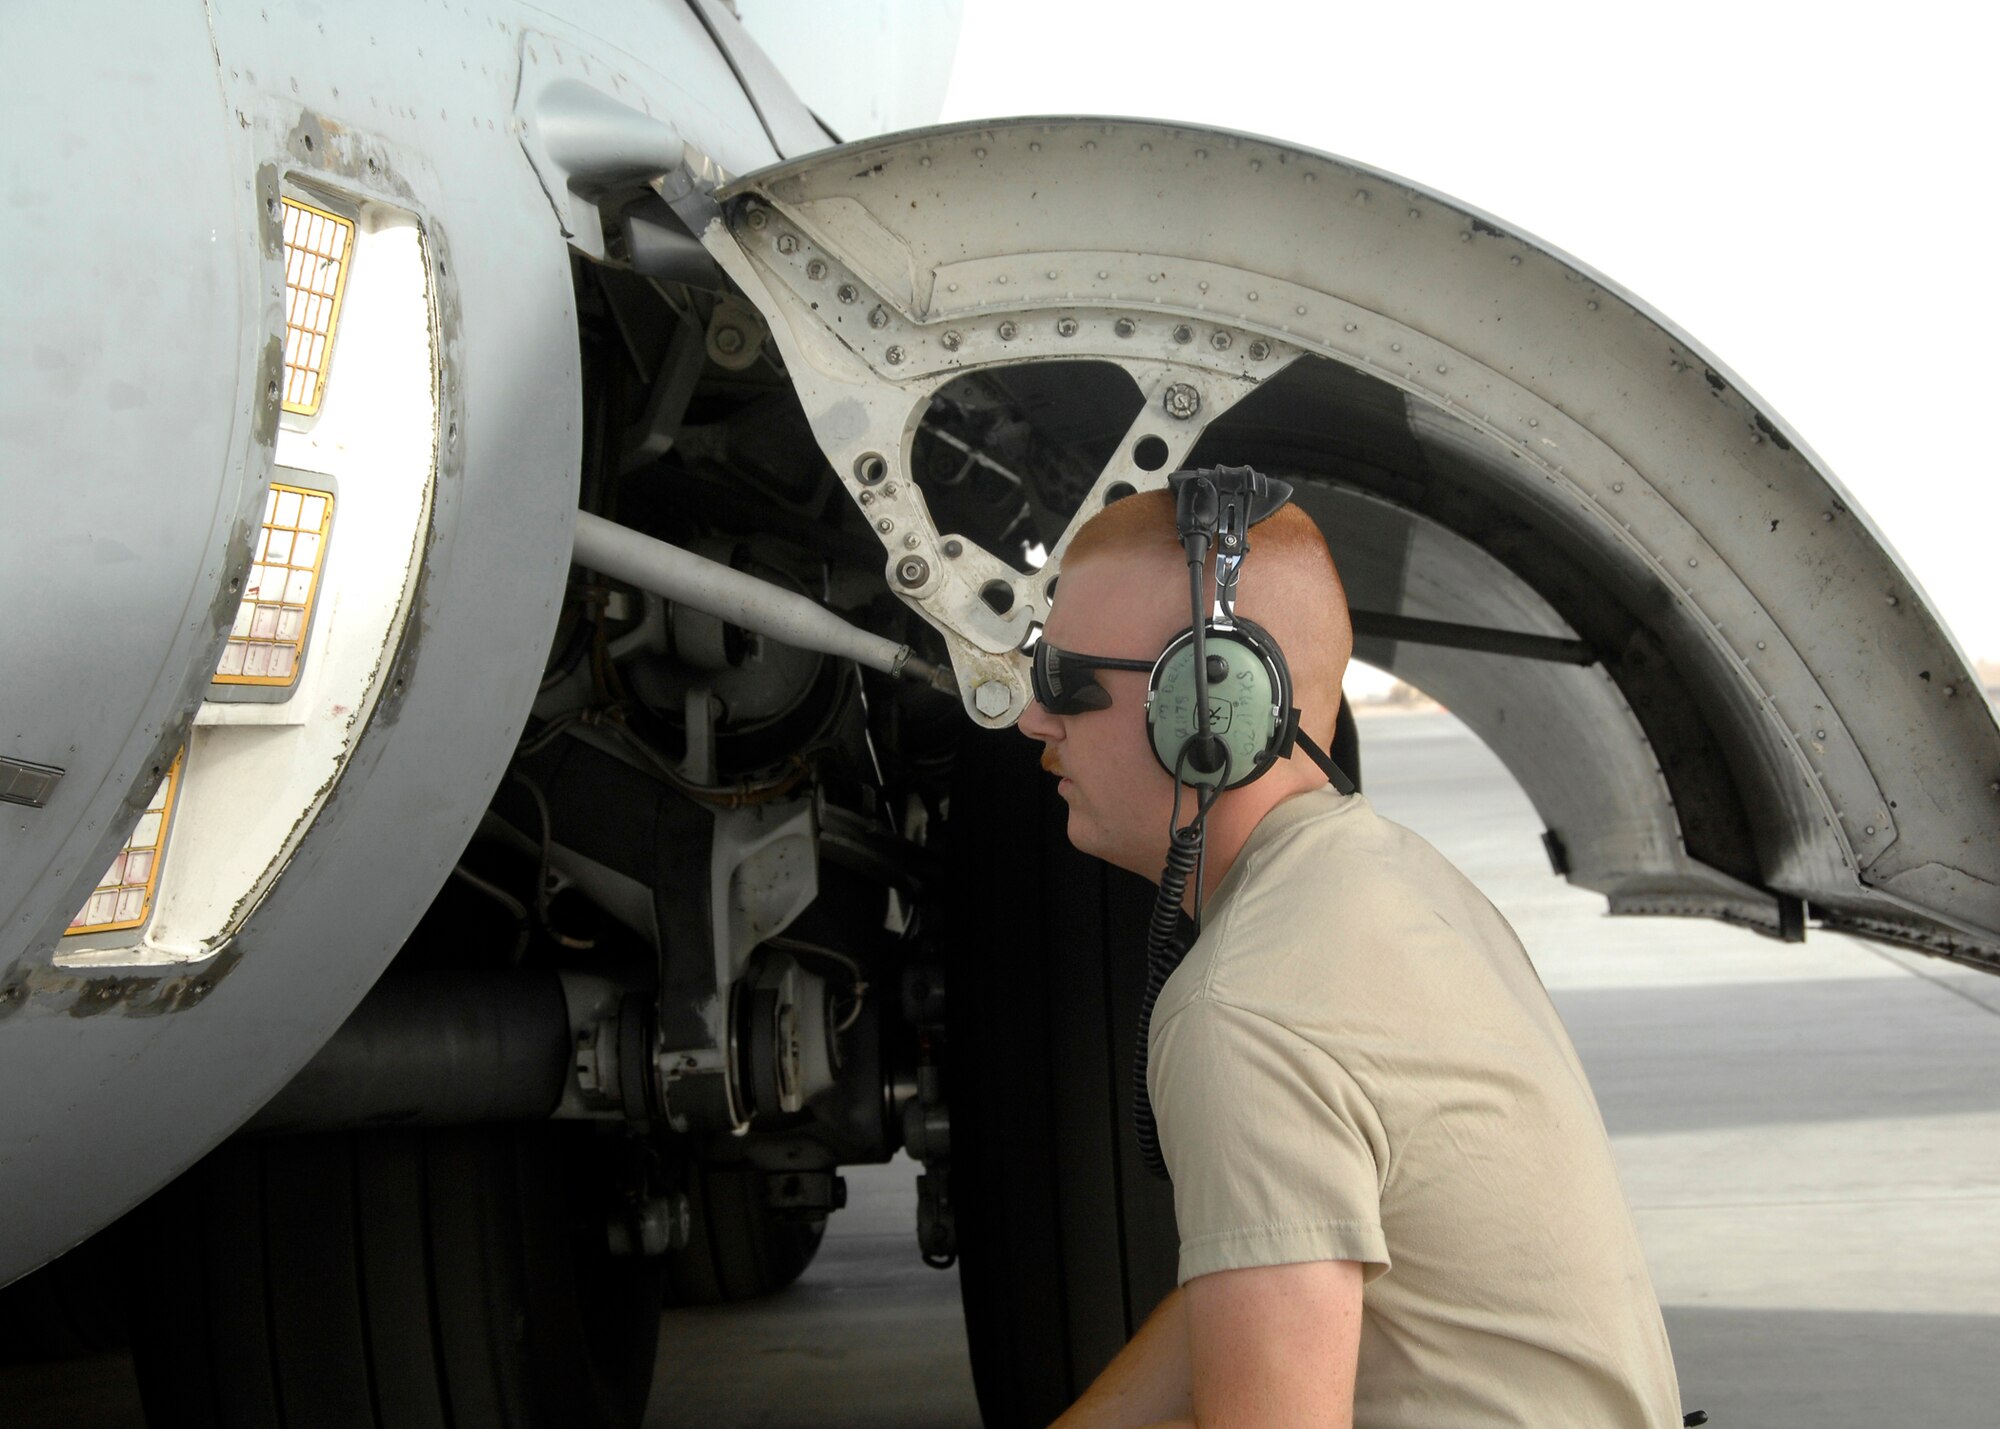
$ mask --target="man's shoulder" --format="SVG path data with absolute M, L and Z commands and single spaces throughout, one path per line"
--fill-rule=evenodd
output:
M 1244 870 L 1231 911 L 1240 907 L 1254 915 L 1253 921 L 1307 924 L 1336 910 L 1344 927 L 1377 915 L 1393 916 L 1410 905 L 1457 896 L 1471 887 L 1465 876 L 1418 834 L 1378 814 L 1363 795 L 1341 796 L 1324 789 L 1286 801 L 1270 812 L 1246 850 Z
M 1496 942 L 1511 942 L 1497 913 L 1463 874 L 1419 836 L 1375 813 L 1359 795 L 1287 812 L 1286 821 L 1253 849 L 1230 898 L 1202 933 L 1173 1003 L 1202 991 L 1287 1021 L 1295 1014 L 1310 1022 L 1330 997 L 1356 1011 L 1386 1001 L 1402 1003 L 1408 983 L 1487 957 Z

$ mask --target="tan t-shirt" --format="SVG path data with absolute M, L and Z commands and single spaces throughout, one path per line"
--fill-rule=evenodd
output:
M 1471 883 L 1418 836 L 1375 815 L 1364 798 L 1321 789 L 1288 799 L 1263 819 L 1206 909 L 1202 934 L 1162 992 L 1151 1025 L 1149 1086 L 1175 1194 L 1182 1281 L 1220 1270 L 1339 1258 L 1366 1263 L 1354 1420 L 1358 1429 L 1534 1425 L 1541 1429 L 1679 1429 L 1679 1394 L 1665 1329 L 1592 1092 L 1554 1008 L 1513 931 Z

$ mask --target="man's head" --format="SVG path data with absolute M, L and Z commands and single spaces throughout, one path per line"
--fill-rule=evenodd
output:
M 1187 562 L 1175 530 L 1173 497 L 1160 489 L 1135 495 L 1106 507 L 1080 529 L 1067 550 L 1044 637 L 1068 652 L 1151 661 L 1190 620 Z M 1064 777 L 1059 789 L 1069 804 L 1069 837 L 1078 848 L 1149 878 L 1156 878 L 1165 857 L 1175 785 L 1154 755 L 1145 724 L 1146 673 L 1108 668 L 1095 676 L 1112 699 L 1107 709 L 1060 717 L 1033 702 L 1019 724 L 1024 733 L 1044 743 L 1043 767 Z M 1322 537 L 1312 519 L 1290 504 L 1252 529 L 1234 608 L 1264 628 L 1281 648 L 1291 671 L 1303 729 L 1323 747 L 1330 743 L 1352 639 L 1344 592 Z M 1324 779 L 1301 753 L 1254 781 L 1220 796 L 1209 818 L 1212 851 L 1219 851 L 1231 830 L 1246 833 L 1277 802 Z M 1183 821 L 1193 810 L 1192 791 L 1183 799 Z M 1203 590 L 1212 591 L 1212 569 Z

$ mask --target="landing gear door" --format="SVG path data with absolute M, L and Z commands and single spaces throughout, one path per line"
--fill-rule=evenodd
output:
M 970 719 L 993 728 L 1013 723 L 1030 697 L 1021 651 L 1045 616 L 1070 531 L 1109 499 L 1160 484 L 1200 448 L 1207 460 L 1252 460 L 1297 483 L 1348 577 L 1365 657 L 1422 676 L 1502 756 L 1547 820 L 1570 879 L 1606 894 L 1613 910 L 1727 917 L 1787 937 L 1814 920 L 2000 968 L 2000 731 L 1988 700 L 1910 574 L 1799 437 L 1693 340 L 1615 285 L 1485 214 L 1351 162 L 1239 135 L 1141 122 L 1026 120 L 916 131 L 824 152 L 726 184 L 703 242 L 765 320 L 823 451 L 881 545 L 884 581 L 943 635 Z M 1054 537 L 1025 562 L 935 521 L 932 477 L 912 460 L 934 398 L 965 375 L 1064 360 L 1116 365 L 1142 396 Z M 1582 656 L 1538 665 L 1525 634 Z

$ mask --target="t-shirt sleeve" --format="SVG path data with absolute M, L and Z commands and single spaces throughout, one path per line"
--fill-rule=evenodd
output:
M 1170 1174 L 1180 1237 L 1179 1282 L 1217 1271 L 1326 1260 L 1361 1261 L 1370 1280 L 1390 1267 L 1380 1216 L 1380 1170 L 1389 1160 L 1388 1144 L 1371 1102 L 1333 1056 L 1267 1017 L 1207 998 L 1195 998 L 1154 1030 L 1149 1067 L 1149 1089 Z

